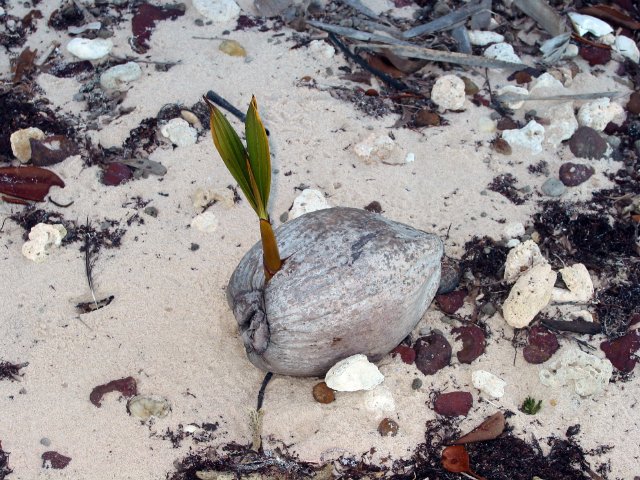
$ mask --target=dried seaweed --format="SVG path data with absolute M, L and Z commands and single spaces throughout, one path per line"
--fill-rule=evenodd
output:
M 22 375 L 20 372 L 21 369 L 26 367 L 29 363 L 15 364 L 10 362 L 4 361 L 0 361 L 0 380 L 8 379 L 13 381 L 18 380 Z

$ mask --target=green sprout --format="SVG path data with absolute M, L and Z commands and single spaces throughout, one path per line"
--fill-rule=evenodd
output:
M 213 103 L 204 97 L 210 111 L 210 125 L 213 142 L 225 165 L 243 192 L 247 200 L 259 218 L 263 253 L 263 263 L 266 282 L 282 268 L 282 262 L 273 230 L 267 210 L 271 183 L 271 168 L 269 144 L 265 129 L 258 113 L 256 100 L 253 96 L 246 115 L 245 124 L 246 148 L 242 143 L 239 136 L 226 118 Z
M 537 400 L 533 397 L 527 396 L 520 408 L 523 413 L 530 415 L 535 415 L 541 410 L 542 406 L 542 400 L 535 401 Z

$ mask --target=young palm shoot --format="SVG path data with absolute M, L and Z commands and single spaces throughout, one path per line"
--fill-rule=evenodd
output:
M 256 100 L 253 96 L 247 112 L 245 123 L 246 149 L 242 143 L 238 135 L 226 118 L 213 103 L 204 97 L 210 111 L 210 128 L 214 144 L 224 163 L 243 192 L 248 202 L 259 217 L 263 254 L 263 262 L 265 281 L 269 281 L 281 268 L 282 262 L 273 230 L 267 210 L 271 181 L 271 167 L 269 145 L 265 129 L 258 113 Z

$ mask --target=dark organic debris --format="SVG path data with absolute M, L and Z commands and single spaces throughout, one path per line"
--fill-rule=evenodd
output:
M 475 237 L 465 244 L 465 252 L 460 261 L 461 278 L 465 279 L 469 290 L 479 287 L 484 295 L 483 300 L 485 304 L 490 303 L 500 306 L 509 293 L 509 288 L 502 285 L 504 266 L 508 251 L 507 247 L 499 244 L 494 240 L 488 237 Z
M 364 207 L 365 211 L 366 210 L 373 213 L 382 213 L 383 211 L 381 204 L 377 201 L 373 201 Z
M 36 201 L 43 201 L 52 186 L 58 186 L 63 188 L 65 185 L 62 179 L 53 172 L 42 168 L 27 166 L 25 167 L 0 167 L 0 193 L 25 200 Z
M 137 8 L 132 19 L 132 31 L 133 35 L 132 48 L 138 53 L 145 53 L 150 47 L 148 43 L 157 21 L 169 19 L 174 20 L 185 14 L 185 5 L 181 4 L 170 6 L 157 6 L 147 3 L 142 3 Z
M 441 334 L 433 331 L 431 334 L 418 338 L 413 347 L 416 353 L 415 363 L 417 368 L 425 375 L 432 375 L 446 366 L 449 365 L 452 353 L 451 346 L 445 337 Z
M 30 139 L 31 151 L 31 162 L 36 166 L 50 166 L 61 162 L 70 156 L 77 155 L 79 150 L 76 144 L 65 136 L 61 135 L 55 135 L 47 137 L 43 140 Z
M 87 60 L 74 62 L 69 63 L 57 62 L 51 64 L 44 65 L 44 70 L 48 73 L 59 78 L 75 78 L 86 73 L 92 73 L 95 69 L 92 63 Z
M 640 331 L 636 330 L 632 330 L 623 336 L 613 340 L 608 340 L 601 343 L 600 348 L 605 354 L 606 358 L 610 360 L 614 367 L 619 370 L 626 373 L 633 371 L 638 359 L 636 353 L 640 348 Z
M 506 422 L 504 414 L 500 411 L 495 414 L 490 416 L 477 427 L 470 432 L 464 435 L 453 442 L 453 444 L 464 444 L 490 440 L 494 439 L 501 435 L 505 431 Z
M 440 310 L 447 314 L 452 314 L 456 313 L 459 308 L 461 308 L 464 303 L 464 300 L 467 294 L 467 292 L 463 290 L 459 290 L 448 293 L 436 295 L 435 300 Z
M 42 468 L 63 469 L 69 465 L 71 458 L 63 455 L 55 451 L 48 451 L 43 453 L 41 457 L 43 461 Z
M 457 392 L 440 393 L 436 398 L 433 405 L 434 411 L 439 414 L 445 416 L 466 416 L 473 404 L 473 398 L 470 392 L 455 391 Z
M 402 361 L 407 364 L 413 364 L 416 358 L 416 353 L 414 349 L 409 346 L 405 345 L 399 345 L 390 353 L 394 356 L 399 355 Z
M 0 361 L 0 380 L 8 379 L 13 381 L 18 380 L 22 375 L 20 372 L 21 369 L 26 367 L 29 363 L 15 364 L 10 362 L 4 361 Z
M 90 313 L 105 307 L 109 305 L 113 301 L 115 297 L 111 295 L 104 298 L 100 299 L 77 303 L 75 307 L 79 314 L 83 314 Z
M 602 332 L 602 327 L 600 323 L 588 321 L 580 318 L 571 321 L 544 319 L 544 317 L 541 321 L 543 325 L 554 330 L 561 331 L 585 334 L 596 334 Z
M 579 47 L 579 55 L 584 59 L 588 61 L 590 66 L 601 65 L 608 63 L 611 59 L 611 48 L 602 47 L 588 44 L 581 44 Z
M 103 396 L 108 393 L 116 391 L 120 392 L 124 397 L 131 397 L 137 395 L 137 381 L 132 377 L 127 377 L 111 381 L 105 384 L 97 386 L 93 389 L 90 395 L 90 400 L 96 407 L 100 407 Z
M 12 473 L 13 469 L 9 468 L 9 453 L 4 451 L 0 441 L 0 480 L 4 480 L 8 475 Z
M 613 338 L 622 336 L 627 332 L 633 315 L 640 313 L 640 286 L 638 283 L 639 277 L 638 267 L 636 267 L 636 272 L 632 272 L 631 284 L 615 284 L 604 290 L 599 291 L 596 296 L 596 300 L 595 309 L 602 326 L 602 331 L 608 336 Z
M 593 167 L 583 164 L 577 164 L 570 162 L 568 162 L 561 165 L 559 171 L 559 178 L 565 186 L 572 187 L 580 185 L 589 179 L 595 172 Z
M 555 335 L 546 328 L 539 326 L 535 326 L 530 328 L 528 335 L 528 343 L 523 350 L 523 356 L 528 363 L 535 364 L 540 364 L 545 362 L 550 359 L 553 354 L 559 349 L 559 344 Z
M 476 325 L 467 325 L 452 329 L 452 333 L 456 335 L 456 340 L 463 342 L 463 348 L 455 354 L 461 363 L 470 364 L 481 355 L 484 353 L 486 345 L 485 335 L 482 329 Z
M 120 162 L 113 162 L 108 164 L 107 168 L 104 171 L 102 177 L 102 183 L 109 186 L 117 186 L 122 184 L 129 180 L 133 177 L 133 173 L 131 169 L 126 165 Z
M 491 143 L 491 147 L 497 152 L 503 155 L 507 156 L 512 154 L 512 147 L 505 139 L 501 137 L 496 137 Z M 490 185 L 495 187 L 490 189 L 501 193 L 511 200 L 503 191 L 502 192 L 503 188 L 494 178 L 494 182 Z M 510 191 L 507 185 L 507 190 L 504 192 Z M 520 204 L 513 200 L 512 200 L 515 204 Z
M 49 18 L 48 25 L 56 30 L 66 30 L 71 26 L 81 26 L 85 21 L 82 10 L 77 6 L 75 2 L 64 2 L 60 8 L 53 11 Z
M 516 205 L 523 205 L 526 197 L 521 194 L 521 193 L 515 186 L 517 182 L 516 178 L 511 173 L 497 175 L 488 186 L 487 188 L 492 191 L 499 193 L 504 196 Z

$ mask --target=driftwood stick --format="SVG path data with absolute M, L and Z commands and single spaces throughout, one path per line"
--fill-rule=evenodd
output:
M 237 117 L 240 121 L 245 122 L 247 116 L 222 97 L 213 91 L 209 90 L 206 95 L 207 99 L 228 111 L 233 115 Z

